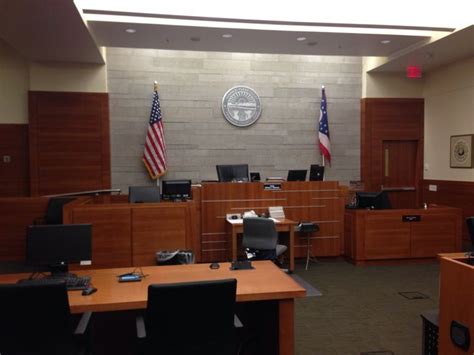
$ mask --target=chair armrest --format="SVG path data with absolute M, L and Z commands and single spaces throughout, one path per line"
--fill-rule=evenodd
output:
M 137 338 L 140 339 L 145 339 L 146 337 L 146 330 L 145 326 L 144 317 L 141 315 L 140 315 L 136 317 L 136 322 Z
M 240 320 L 236 314 L 234 314 L 234 327 L 237 328 L 242 328 L 243 326 L 242 322 Z
M 80 320 L 74 332 L 74 335 L 81 336 L 79 335 L 84 335 L 87 329 L 90 319 L 92 315 L 92 312 L 88 311 L 90 312 L 86 312 L 82 315 Z

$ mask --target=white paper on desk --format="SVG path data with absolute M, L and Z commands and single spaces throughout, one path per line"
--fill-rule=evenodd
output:
M 243 223 L 243 219 L 227 219 L 228 222 L 232 224 L 241 224 Z
M 279 223 L 281 221 L 275 218 L 271 217 L 269 219 L 275 222 L 275 223 Z
M 284 219 L 285 217 L 284 211 L 282 206 L 271 206 L 270 205 L 269 210 L 270 217 L 280 219 Z

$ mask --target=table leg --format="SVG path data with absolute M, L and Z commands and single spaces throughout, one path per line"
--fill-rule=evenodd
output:
M 292 273 L 294 271 L 295 265 L 294 259 L 295 253 L 294 229 L 294 225 L 290 225 L 289 232 L 289 247 L 290 261 L 290 265 L 289 269 Z
M 285 299 L 279 301 L 279 355 L 294 355 L 295 351 L 295 343 L 294 320 L 294 299 Z
M 236 228 L 232 228 L 231 236 L 232 240 L 232 260 L 235 261 L 237 260 L 237 233 Z

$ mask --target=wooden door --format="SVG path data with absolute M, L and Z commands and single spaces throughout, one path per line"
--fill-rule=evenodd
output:
M 417 168 L 418 140 L 384 140 L 382 152 L 383 153 L 382 190 L 388 191 L 391 203 L 393 208 L 416 208 L 417 179 L 416 168 Z

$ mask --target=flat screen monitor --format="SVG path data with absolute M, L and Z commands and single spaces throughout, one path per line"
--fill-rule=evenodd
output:
M 58 274 L 67 273 L 69 264 L 92 260 L 92 224 L 63 224 L 61 225 L 30 225 L 27 230 L 26 247 L 26 260 L 28 264 L 35 266 L 48 266 L 53 274 Z
M 129 186 L 129 203 L 133 203 L 160 202 L 160 190 L 158 186 Z
M 306 180 L 307 170 L 289 170 L 288 172 L 287 181 L 304 181 Z
M 260 173 L 258 172 L 250 172 L 250 181 L 253 182 L 257 182 L 261 181 Z
M 390 209 L 391 207 L 390 201 L 388 195 L 386 191 L 379 192 L 356 192 L 357 202 L 357 207 L 363 209 L 363 208 L 374 209 Z
M 325 168 L 324 166 L 316 165 L 311 165 L 310 168 L 310 173 L 309 180 L 312 181 L 322 181 L 324 178 L 324 172 Z
M 249 173 L 248 164 L 239 164 L 237 165 L 216 165 L 217 174 L 218 176 L 219 182 L 245 181 L 249 181 Z
M 191 198 L 191 180 L 164 180 L 162 183 L 162 194 L 163 200 L 185 200 Z

